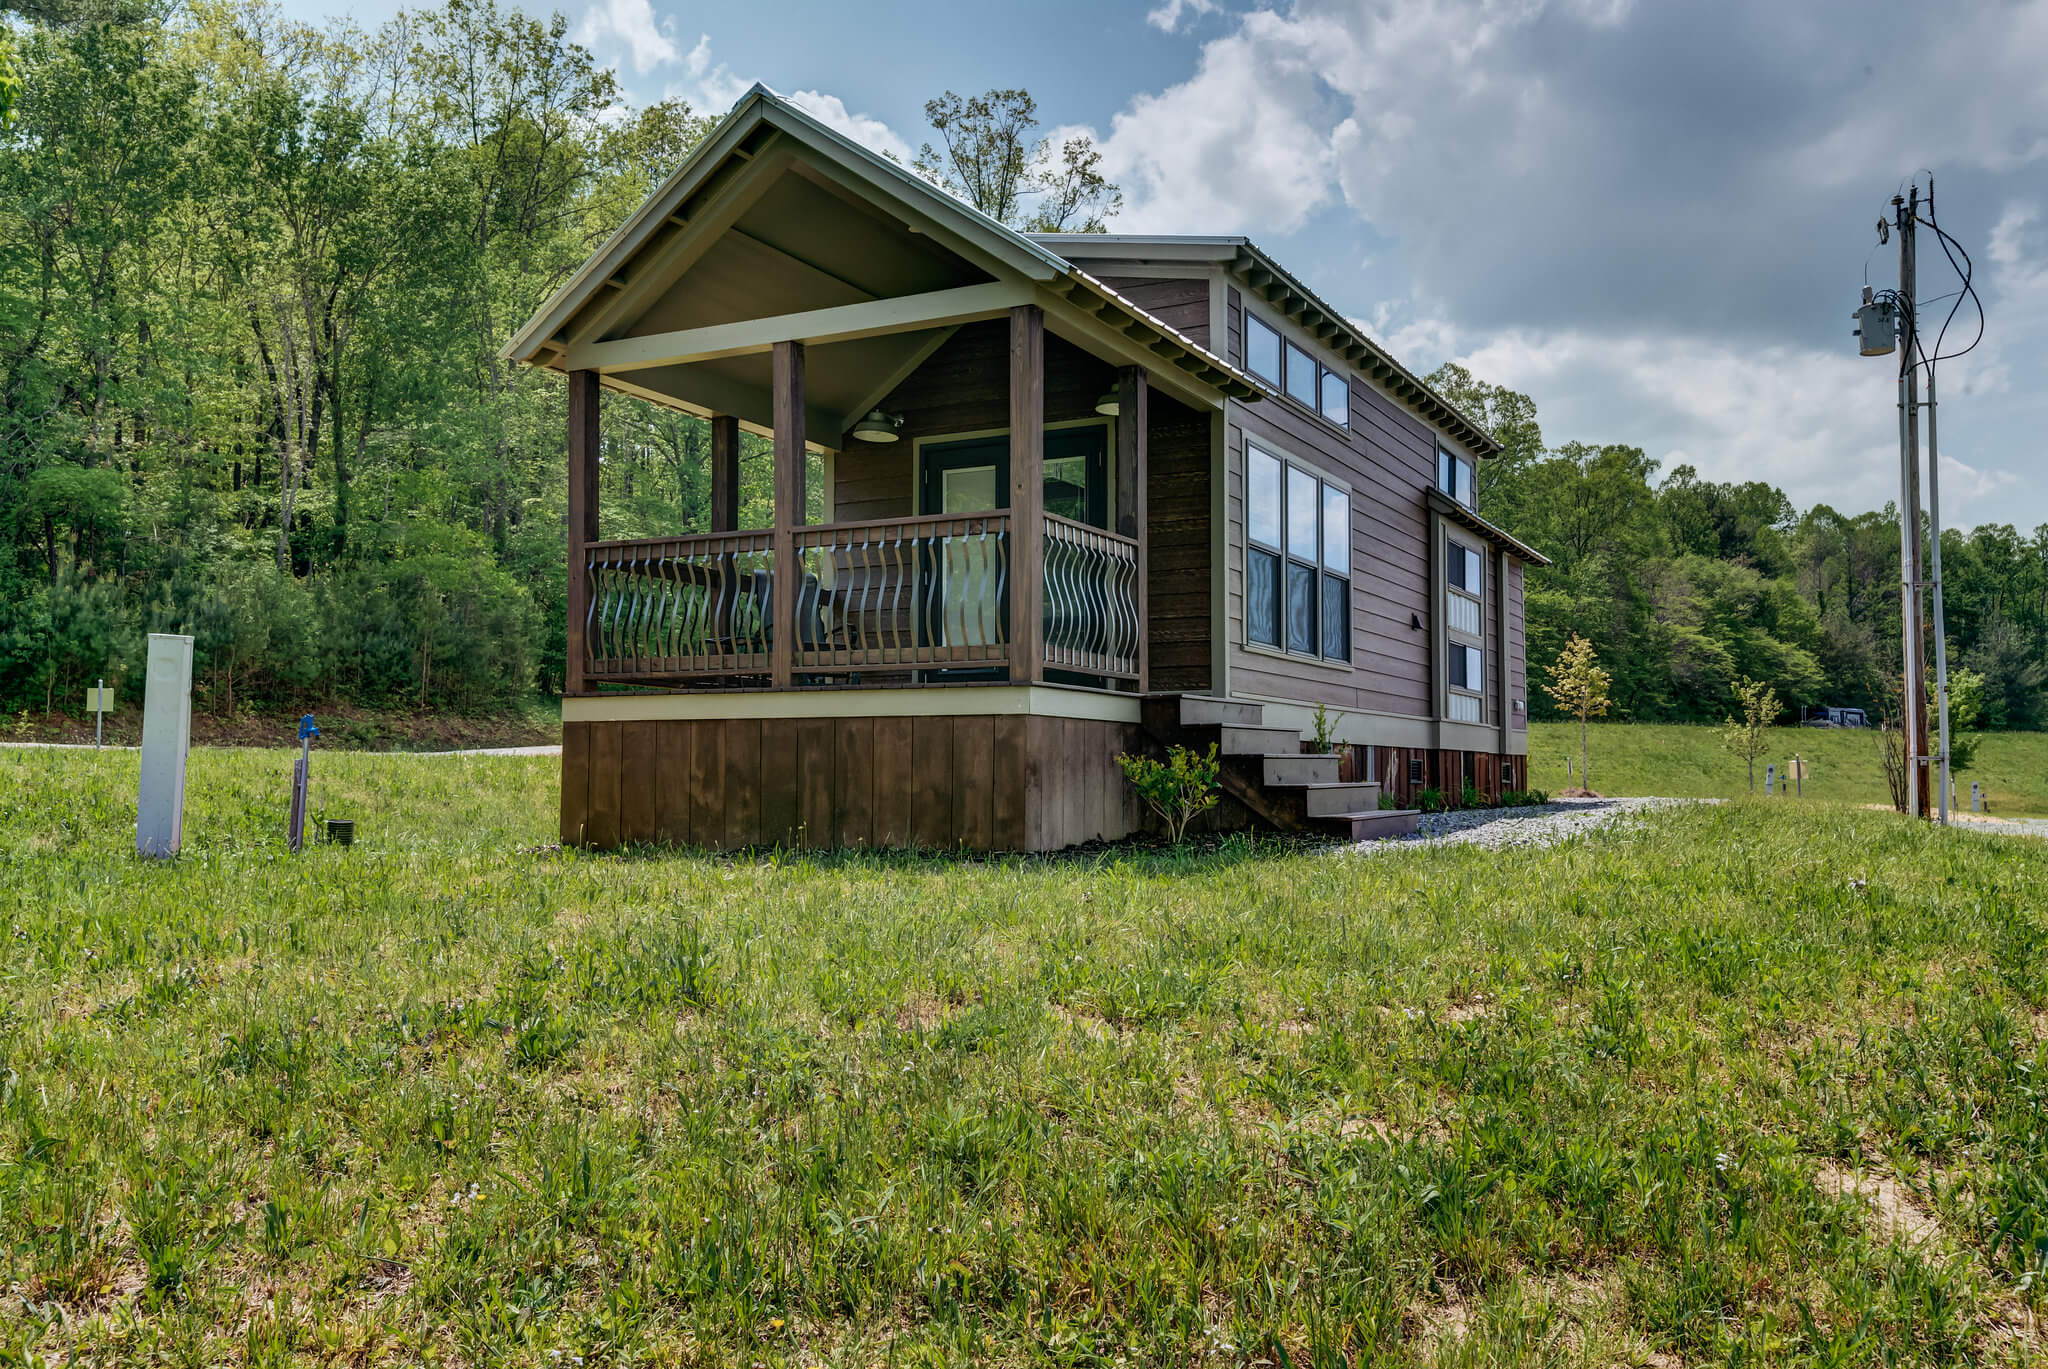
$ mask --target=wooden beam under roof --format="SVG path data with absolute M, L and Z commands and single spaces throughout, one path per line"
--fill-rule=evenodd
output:
M 1019 283 L 994 282 L 658 334 L 587 343 L 570 349 L 572 369 L 590 369 L 608 373 L 660 367 L 770 351 L 778 341 L 799 341 L 817 344 L 943 327 L 1006 315 L 1010 309 L 1037 298 L 1031 286 Z

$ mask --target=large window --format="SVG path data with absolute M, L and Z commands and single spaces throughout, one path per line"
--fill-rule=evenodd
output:
M 1243 344 L 1245 368 L 1253 375 L 1339 427 L 1348 427 L 1350 385 L 1344 376 L 1321 365 L 1306 349 L 1282 337 L 1278 331 L 1247 308 L 1243 315 Z
M 1483 722 L 1485 681 L 1483 636 L 1484 562 L 1480 552 L 1447 531 L 1444 536 L 1444 614 L 1448 640 L 1446 668 L 1446 716 L 1453 721 Z
M 1247 442 L 1246 479 L 1245 631 L 1248 642 L 1293 654 L 1346 662 L 1350 659 L 1350 498 L 1347 490 Z
M 1475 507 L 1474 477 L 1473 464 L 1468 460 L 1443 449 L 1439 449 L 1438 487 L 1442 492 L 1467 508 Z

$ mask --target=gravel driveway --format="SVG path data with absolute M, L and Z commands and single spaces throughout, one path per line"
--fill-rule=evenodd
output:
M 1421 815 L 1416 835 L 1356 842 L 1354 849 L 1364 854 L 1416 844 L 1474 844 L 1493 849 L 1548 846 L 1571 836 L 1593 831 L 1634 817 L 1647 809 L 1701 801 L 1685 799 L 1639 798 L 1562 799 L 1538 806 L 1459 810 Z

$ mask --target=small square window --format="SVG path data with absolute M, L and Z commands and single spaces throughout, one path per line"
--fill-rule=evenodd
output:
M 1321 410 L 1324 417 L 1339 426 L 1348 426 L 1349 406 L 1349 395 L 1348 384 L 1345 378 L 1333 372 L 1324 371 L 1321 382 Z
M 1248 371 L 1278 388 L 1281 383 L 1281 340 L 1277 331 L 1247 311 L 1245 315 L 1245 363 Z
M 1287 395 L 1313 410 L 1317 407 L 1317 382 L 1318 368 L 1312 357 L 1302 348 L 1288 341 L 1285 345 L 1285 387 Z

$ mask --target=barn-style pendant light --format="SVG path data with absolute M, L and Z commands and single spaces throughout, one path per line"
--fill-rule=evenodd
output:
M 894 443 L 900 439 L 900 429 L 904 421 L 902 415 L 888 415 L 878 408 L 873 410 L 853 427 L 851 435 L 862 441 L 878 444 Z

